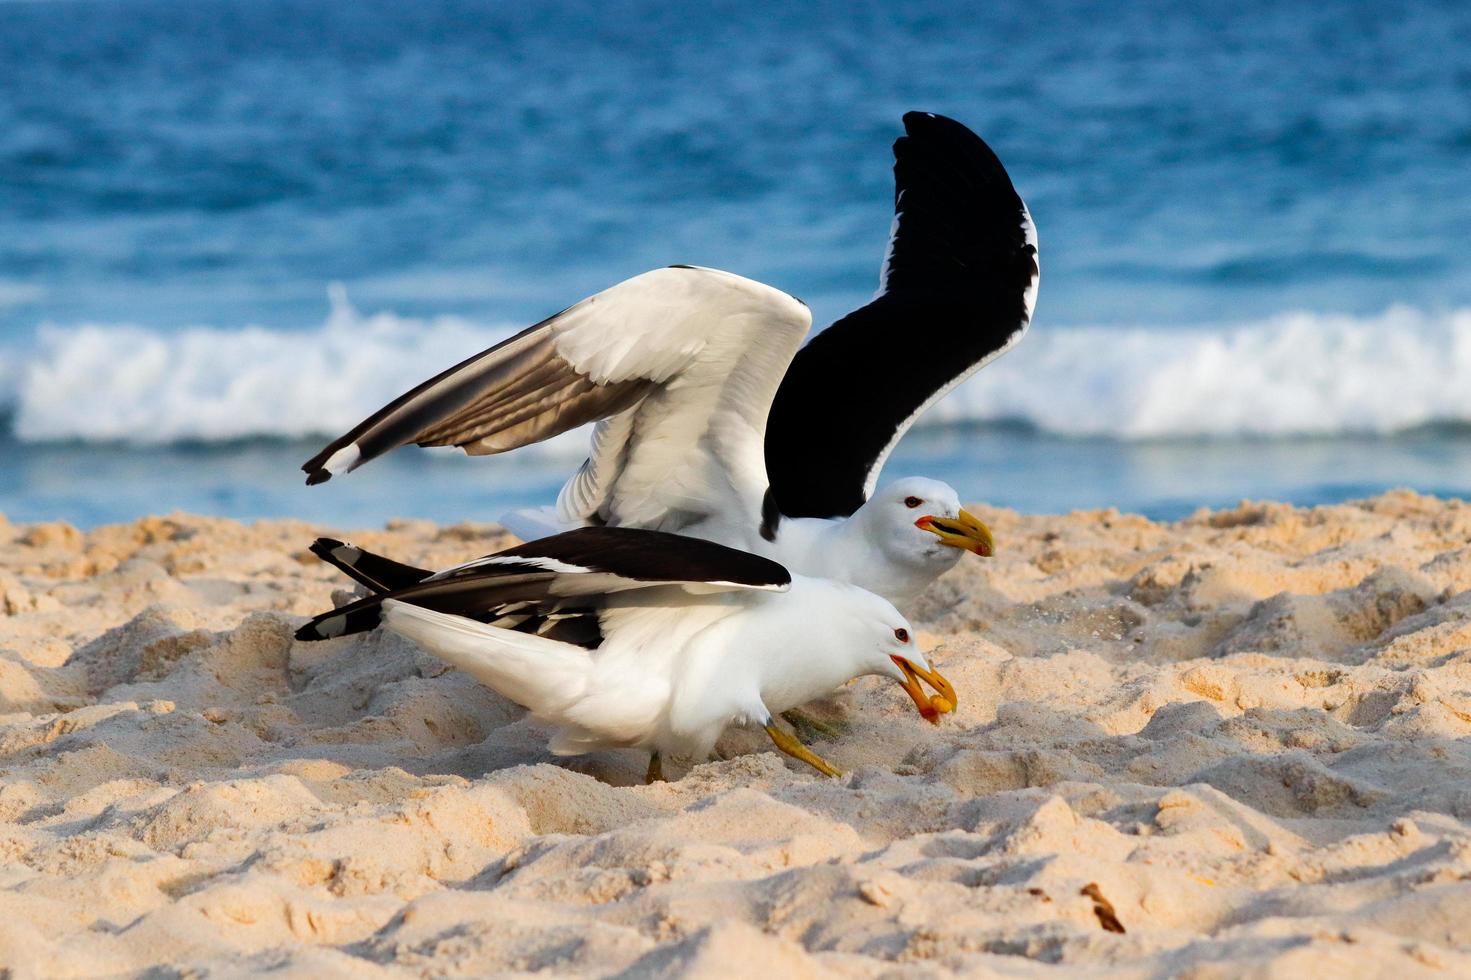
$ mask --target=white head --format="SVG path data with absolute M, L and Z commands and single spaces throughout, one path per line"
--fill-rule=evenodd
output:
M 949 682 L 931 667 L 919 649 L 915 632 L 906 619 L 886 599 L 855 586 L 843 586 L 849 594 L 844 603 L 844 615 L 830 627 L 835 632 L 840 632 L 845 651 L 857 661 L 855 674 L 872 674 L 890 677 L 900 683 L 913 700 L 921 715 L 936 724 L 940 714 L 954 710 L 957 695 Z M 922 679 L 938 692 L 935 697 L 926 694 L 919 684 Z
M 890 561 L 912 570 L 925 584 L 954 565 L 966 551 L 988 557 L 994 552 L 991 532 L 981 521 L 961 507 L 958 495 L 948 484 L 927 478 L 911 477 L 898 480 L 880 489 L 853 516 L 861 522 L 865 537 L 880 549 Z

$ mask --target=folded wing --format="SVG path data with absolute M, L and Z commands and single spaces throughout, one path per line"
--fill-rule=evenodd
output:
M 317 616 L 296 632 L 298 640 L 321 640 L 370 630 L 380 624 L 384 602 L 391 599 L 438 612 L 592 648 L 602 641 L 599 617 L 610 595 L 633 590 L 676 587 L 683 593 L 703 594 L 740 590 L 784 591 L 790 584 L 790 575 L 780 563 L 696 538 L 631 528 L 588 527 L 516 547 L 439 572 L 420 581 L 386 590 Z M 324 540 L 313 551 L 339 557 L 342 549 L 368 555 L 352 546 Z M 350 555 L 360 567 L 362 558 Z M 372 555 L 375 562 L 389 561 Z
M 310 547 L 310 551 L 323 561 L 334 566 L 374 593 L 388 592 L 415 584 L 433 576 L 432 571 L 403 564 L 367 551 L 349 543 L 327 538 L 318 538 Z

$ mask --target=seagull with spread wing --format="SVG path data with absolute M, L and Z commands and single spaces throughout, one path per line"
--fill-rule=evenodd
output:
M 563 533 L 435 573 L 396 562 L 342 542 L 319 538 L 311 550 L 368 588 L 371 595 L 313 618 L 295 634 L 301 640 L 324 640 L 385 626 L 530 710 L 535 719 L 556 729 L 550 747 L 558 755 L 632 746 L 652 752 L 648 779 L 662 778 L 661 755 L 704 760 L 730 725 L 761 725 L 780 750 L 833 777 L 840 772 L 774 723 L 774 715 L 828 693 L 851 678 L 872 673 L 896 679 L 931 722 L 955 707 L 956 691 L 920 654 L 908 623 L 886 600 L 850 584 L 795 575 L 771 560 L 697 538 L 630 528 L 589 527 Z M 920 679 L 939 692 L 928 696 Z
M 303 465 L 311 485 L 345 473 L 400 445 L 458 446 L 473 455 L 501 453 L 595 421 L 589 457 L 563 488 L 554 507 L 506 516 L 507 527 L 527 538 L 584 525 L 653 529 L 699 537 L 771 557 L 801 574 L 856 584 L 898 603 L 914 596 L 967 552 L 991 554 L 990 530 L 961 506 L 956 490 L 939 481 L 911 477 L 874 492 L 879 471 L 898 440 L 925 409 L 1019 340 L 1030 323 L 1040 274 L 1034 225 L 1000 161 L 982 140 L 958 122 L 930 113 L 908 113 L 895 147 L 895 216 L 876 297 L 801 346 L 812 319 L 805 305 L 782 291 L 727 272 L 681 265 L 655 270 L 613 286 L 432 378 L 372 415 Z

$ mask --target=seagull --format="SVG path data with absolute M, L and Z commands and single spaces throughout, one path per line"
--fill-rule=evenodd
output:
M 304 464 L 308 484 L 319 484 L 402 445 L 458 446 L 471 455 L 502 453 L 595 421 L 589 457 L 561 490 L 554 507 L 510 514 L 502 521 L 524 539 L 587 525 L 650 529 L 699 537 L 773 558 L 799 574 L 853 583 L 895 602 L 907 602 L 967 553 L 992 554 L 992 534 L 943 481 L 903 479 L 874 494 L 879 473 L 896 443 L 925 409 L 1020 340 L 1031 321 L 1039 275 L 1035 225 L 1000 161 L 981 139 L 954 119 L 913 111 L 904 116 L 905 135 L 895 142 L 895 214 L 876 297 L 801 346 L 812 320 L 805 304 L 780 290 L 728 272 L 683 265 L 648 271 L 600 292 L 428 380 L 376 412 Z
M 325 640 L 385 626 L 528 709 L 537 720 L 554 728 L 550 750 L 562 756 L 619 747 L 650 750 L 649 782 L 663 778 L 661 756 L 707 759 L 721 733 L 734 724 L 762 726 L 779 750 L 832 777 L 841 772 L 774 723 L 774 715 L 830 692 L 851 678 L 872 674 L 897 680 L 929 721 L 955 708 L 956 692 L 918 650 L 909 624 L 887 600 L 851 584 L 791 574 L 775 561 L 693 537 L 633 528 L 586 527 L 559 534 L 434 573 L 393 561 L 340 541 L 319 538 L 310 550 L 369 589 L 371 595 L 315 617 L 296 631 L 299 641 Z M 921 679 L 938 693 L 926 694 Z

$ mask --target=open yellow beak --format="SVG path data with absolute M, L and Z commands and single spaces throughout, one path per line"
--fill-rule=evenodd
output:
M 940 715 L 954 711 L 957 703 L 957 695 L 952 685 L 937 671 L 925 671 L 901 656 L 891 654 L 891 658 L 906 676 L 901 685 L 914 702 L 921 715 L 932 724 L 938 724 Z M 927 694 L 918 682 L 922 679 L 939 693 L 932 696 Z
M 991 557 L 994 553 L 994 544 L 991 532 L 979 519 L 964 509 L 960 509 L 956 518 L 946 518 L 926 516 L 915 522 L 918 527 L 936 534 L 945 545 L 973 552 L 984 557 Z

